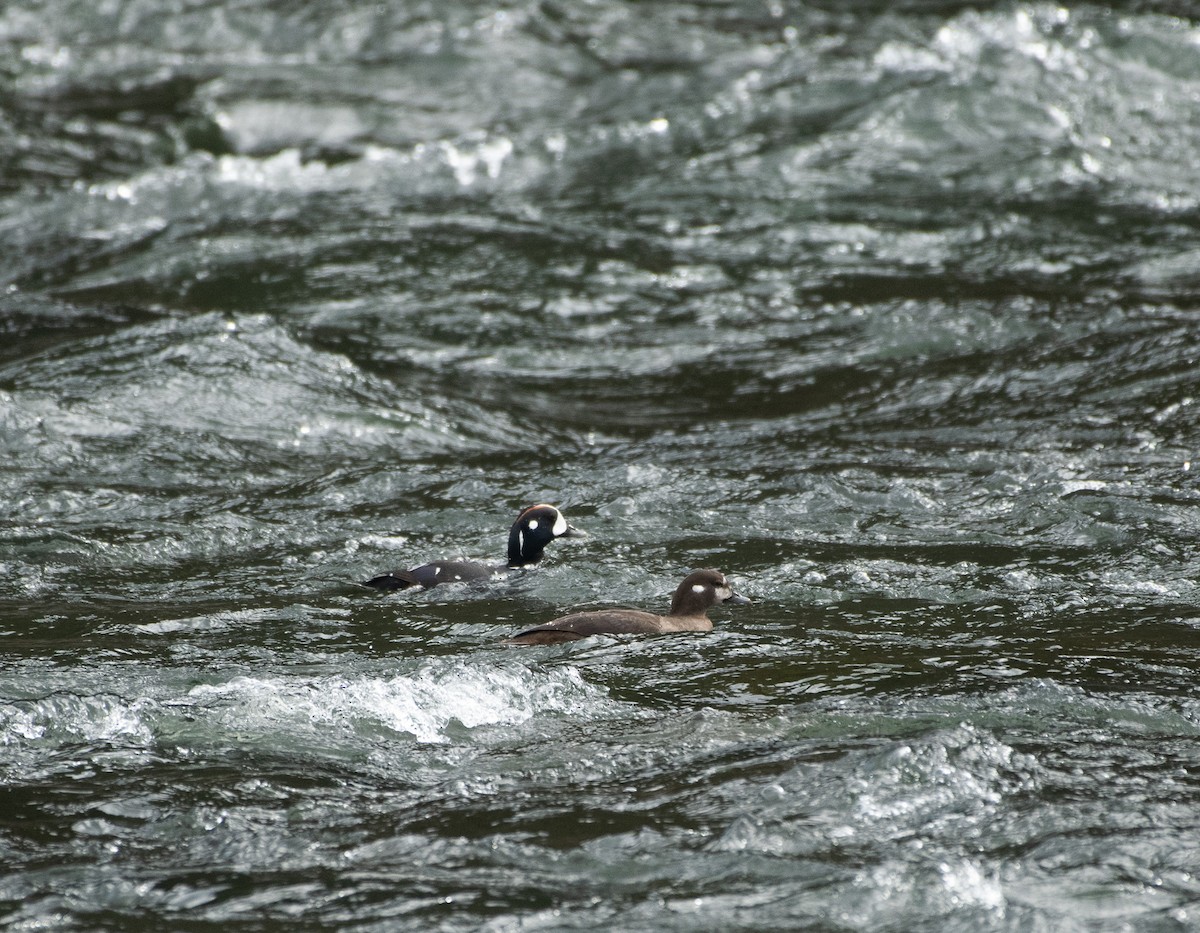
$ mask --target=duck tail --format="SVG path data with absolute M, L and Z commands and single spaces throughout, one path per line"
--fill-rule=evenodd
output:
M 403 590 L 412 587 L 421 585 L 419 580 L 413 573 L 406 571 L 398 570 L 377 576 L 366 581 L 362 581 L 360 585 L 383 591 Z

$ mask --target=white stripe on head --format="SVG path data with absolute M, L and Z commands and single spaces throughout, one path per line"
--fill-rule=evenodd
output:
M 554 536 L 557 537 L 564 535 L 568 529 L 568 524 L 563 514 L 555 508 L 556 519 L 552 529 Z
M 523 531 L 519 530 L 517 534 L 518 540 L 518 552 L 523 555 L 524 551 L 524 540 Z

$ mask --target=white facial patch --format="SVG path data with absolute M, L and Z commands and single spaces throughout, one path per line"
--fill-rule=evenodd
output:
M 555 537 L 563 536 L 567 532 L 568 524 L 562 513 L 556 510 L 556 520 L 552 530 Z
M 695 593 L 699 594 L 705 592 L 706 588 L 704 585 L 698 584 L 694 584 L 691 589 Z
M 728 600 L 734 595 L 730 587 L 721 587 L 716 590 L 717 595 L 722 602 Z
M 532 531 L 532 530 L 536 530 L 539 526 L 539 522 L 535 519 L 531 519 L 527 524 L 527 528 Z

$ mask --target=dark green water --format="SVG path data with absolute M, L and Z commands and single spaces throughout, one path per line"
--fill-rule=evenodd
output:
M 1190 930 L 1200 928 L 1200 492 L 1195 464 L 1200 427 L 1200 19 L 1188 5 L 629 3 L 414 4 L 45 1 L 0 9 L 0 925 L 9 930 Z M 511 650 L 497 640 L 577 606 L 662 607 L 685 572 L 719 566 L 755 604 L 715 612 L 713 633 Z M 349 585 L 373 573 L 446 556 L 499 559 L 518 507 L 555 502 L 591 537 L 554 544 L 543 567 L 484 587 L 382 596 Z

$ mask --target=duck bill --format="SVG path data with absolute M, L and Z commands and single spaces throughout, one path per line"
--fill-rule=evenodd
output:
M 736 593 L 732 593 L 728 599 L 724 601 L 725 603 L 739 605 L 752 603 L 751 599 L 740 594 Z
M 566 530 L 561 537 L 567 537 L 584 538 L 588 537 L 588 533 L 572 525 L 568 524 Z

